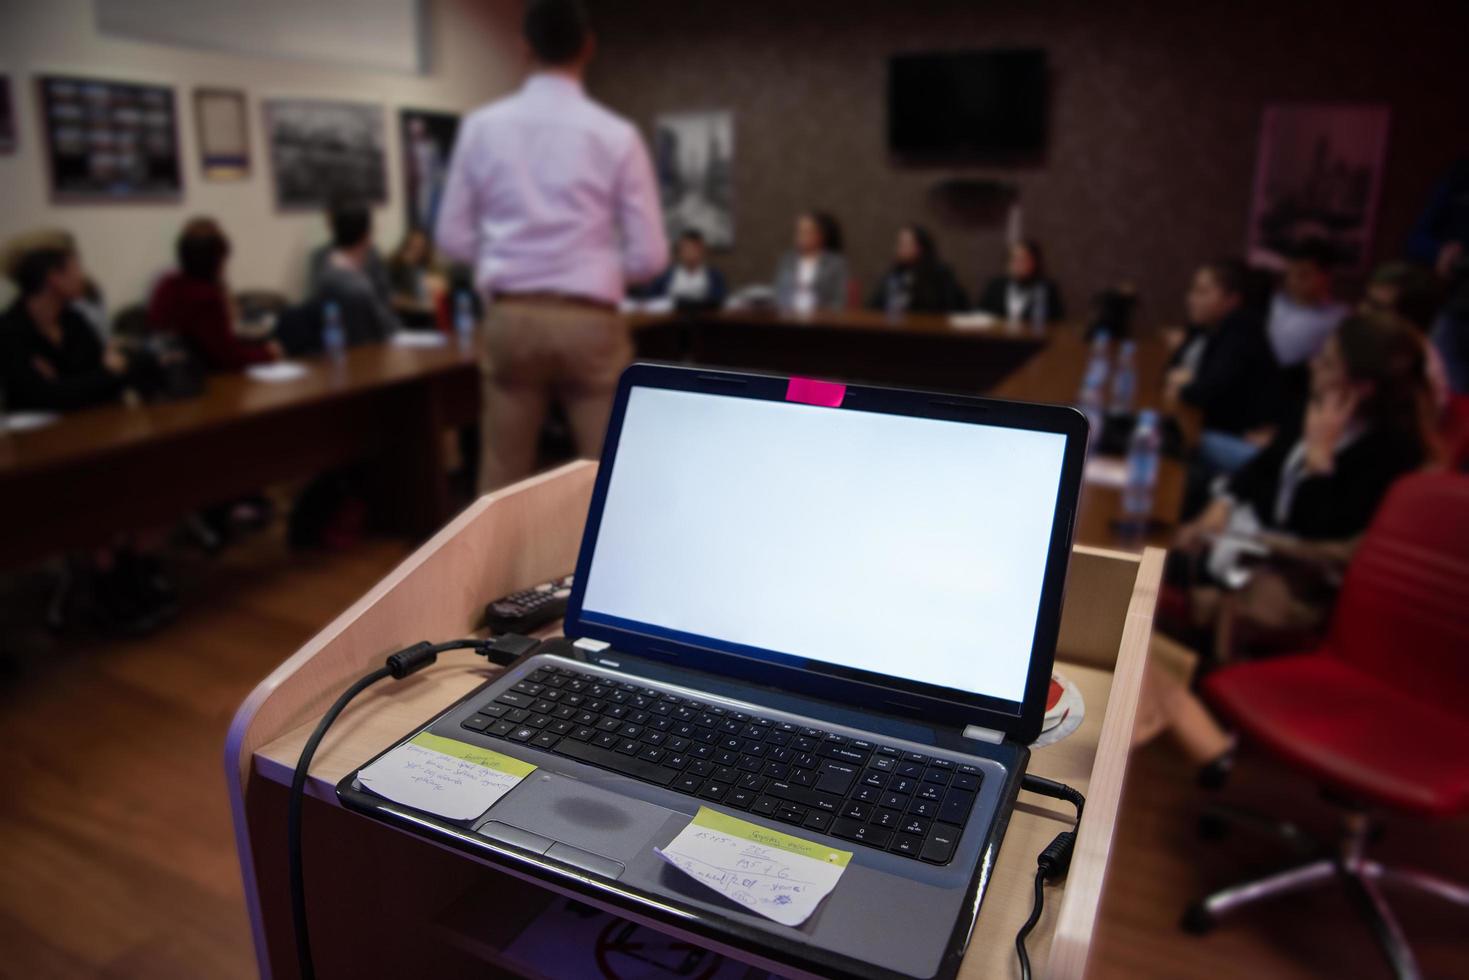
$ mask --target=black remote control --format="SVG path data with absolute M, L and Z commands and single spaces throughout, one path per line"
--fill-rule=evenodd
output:
M 509 594 L 488 604 L 485 613 L 485 624 L 495 633 L 518 633 L 525 634 L 564 615 L 574 576 L 569 575 L 534 587 Z

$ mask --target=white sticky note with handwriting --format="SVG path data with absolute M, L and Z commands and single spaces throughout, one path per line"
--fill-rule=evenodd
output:
M 694 818 L 665 848 L 655 850 L 662 859 L 712 889 L 752 911 L 787 926 L 796 926 L 808 919 L 822 899 L 832 891 L 850 861 L 851 853 L 760 826 L 701 806 Z
M 537 767 L 494 751 L 422 731 L 359 772 L 358 779 L 369 790 L 392 801 L 451 819 L 470 820 L 482 814 Z

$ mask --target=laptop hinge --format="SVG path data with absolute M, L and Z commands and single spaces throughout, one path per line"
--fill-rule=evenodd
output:
M 966 738 L 978 740 L 994 744 L 1001 744 L 1005 738 L 1004 732 L 976 725 L 968 725 L 963 729 L 962 736 Z

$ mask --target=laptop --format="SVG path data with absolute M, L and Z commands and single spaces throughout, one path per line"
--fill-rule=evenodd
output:
M 1087 435 L 1084 417 L 1070 408 L 692 368 L 634 364 L 620 381 L 584 531 L 562 638 L 548 641 L 403 741 L 425 732 L 511 756 L 537 768 L 480 816 L 456 821 L 429 816 L 372 793 L 353 772 L 337 786 L 343 805 L 639 919 L 666 924 L 774 965 L 829 976 L 946 978 L 958 971 L 1045 711 Z M 659 857 L 702 807 L 853 855 L 833 889 L 805 922 L 789 927 L 747 910 Z

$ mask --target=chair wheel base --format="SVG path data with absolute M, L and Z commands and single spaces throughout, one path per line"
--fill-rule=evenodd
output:
M 1195 902 L 1186 909 L 1180 923 L 1181 930 L 1189 934 L 1199 936 L 1211 932 L 1217 924 L 1217 920 L 1202 902 Z

